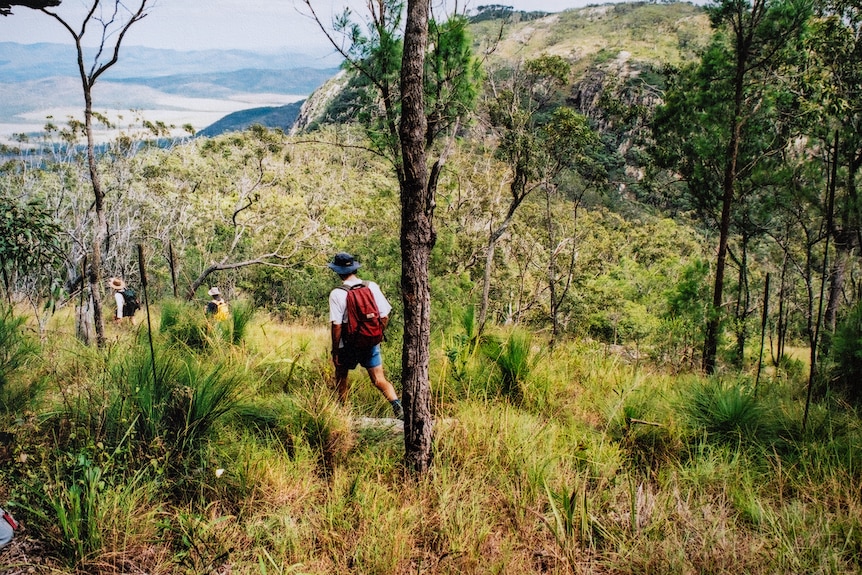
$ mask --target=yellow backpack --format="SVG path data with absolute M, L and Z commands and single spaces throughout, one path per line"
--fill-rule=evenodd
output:
M 217 321 L 223 321 L 229 319 L 229 310 L 228 305 L 224 300 L 217 302 L 217 310 L 213 317 Z

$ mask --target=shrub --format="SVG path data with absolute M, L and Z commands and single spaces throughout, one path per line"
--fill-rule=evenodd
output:
M 38 344 L 23 334 L 22 327 L 25 321 L 23 317 L 15 317 L 10 309 L 0 307 L 0 393 L 4 390 L 12 374 L 24 365 L 29 358 L 33 357 L 38 349 Z
M 211 342 L 208 333 L 210 327 L 202 311 L 186 303 L 175 300 L 167 300 L 162 303 L 160 325 L 160 332 L 165 334 L 174 342 L 180 343 L 192 349 L 199 350 L 207 349 Z
M 839 391 L 849 400 L 856 405 L 862 405 L 862 303 L 857 303 L 840 325 L 833 337 L 830 356 L 834 364 L 834 380 Z

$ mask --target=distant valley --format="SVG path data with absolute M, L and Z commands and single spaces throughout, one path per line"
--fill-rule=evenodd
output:
M 184 125 L 209 135 L 242 128 L 256 122 L 273 127 L 287 128 L 296 116 L 301 101 L 337 72 L 339 60 L 331 55 L 308 55 L 289 52 L 261 53 L 234 50 L 183 52 L 129 46 L 121 52 L 119 63 L 99 80 L 94 89 L 94 108 L 117 124 L 117 129 L 132 130 L 144 120 L 175 126 L 175 133 L 184 133 Z M 14 134 L 25 134 L 30 139 L 36 137 L 49 118 L 55 125 L 62 126 L 70 116 L 80 119 L 84 105 L 72 47 L 60 44 L 21 44 L 0 42 L 0 139 L 0 143 L 11 143 Z M 111 138 L 112 132 L 102 130 L 100 139 Z

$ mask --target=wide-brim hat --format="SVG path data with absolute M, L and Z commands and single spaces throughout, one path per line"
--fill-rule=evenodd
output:
M 220 295 L 220 291 L 218 287 L 213 287 L 209 289 L 207 293 L 212 296 Z
M 335 255 L 332 262 L 327 263 L 328 267 L 338 274 L 342 275 L 347 274 L 351 274 L 358 270 L 361 266 L 350 253 L 340 252 Z
M 126 286 L 125 282 L 121 279 L 116 277 L 112 277 L 109 281 L 109 286 L 116 290 L 123 290 Z

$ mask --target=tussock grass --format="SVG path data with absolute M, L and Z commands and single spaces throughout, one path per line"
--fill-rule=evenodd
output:
M 862 564 L 861 426 L 857 415 L 828 400 L 814 404 L 808 429 L 802 433 L 798 381 L 768 374 L 755 400 L 744 376 L 719 380 L 668 375 L 590 342 L 565 342 L 542 354 L 537 339 L 528 347 L 529 369 L 518 373 L 519 402 L 500 393 L 502 372 L 495 360 L 477 351 L 464 325 L 442 335 L 432 364 L 434 409 L 438 417 L 433 471 L 421 479 L 404 472 L 401 437 L 353 429 L 352 418 L 386 413 L 388 407 L 361 371 L 354 373 L 349 405 L 339 405 L 332 393 L 327 331 L 321 326 L 288 326 L 253 316 L 241 345 L 197 350 L 165 334 L 156 338 L 157 379 L 153 379 L 150 355 L 137 330 L 118 331 L 110 347 L 98 352 L 67 339 L 45 343 L 46 360 L 25 374 L 43 385 L 38 413 L 7 413 L 1 423 L 16 439 L 6 454 L 0 480 L 14 511 L 43 546 L 52 572 L 243 573 L 717 573 L 856 572 Z

